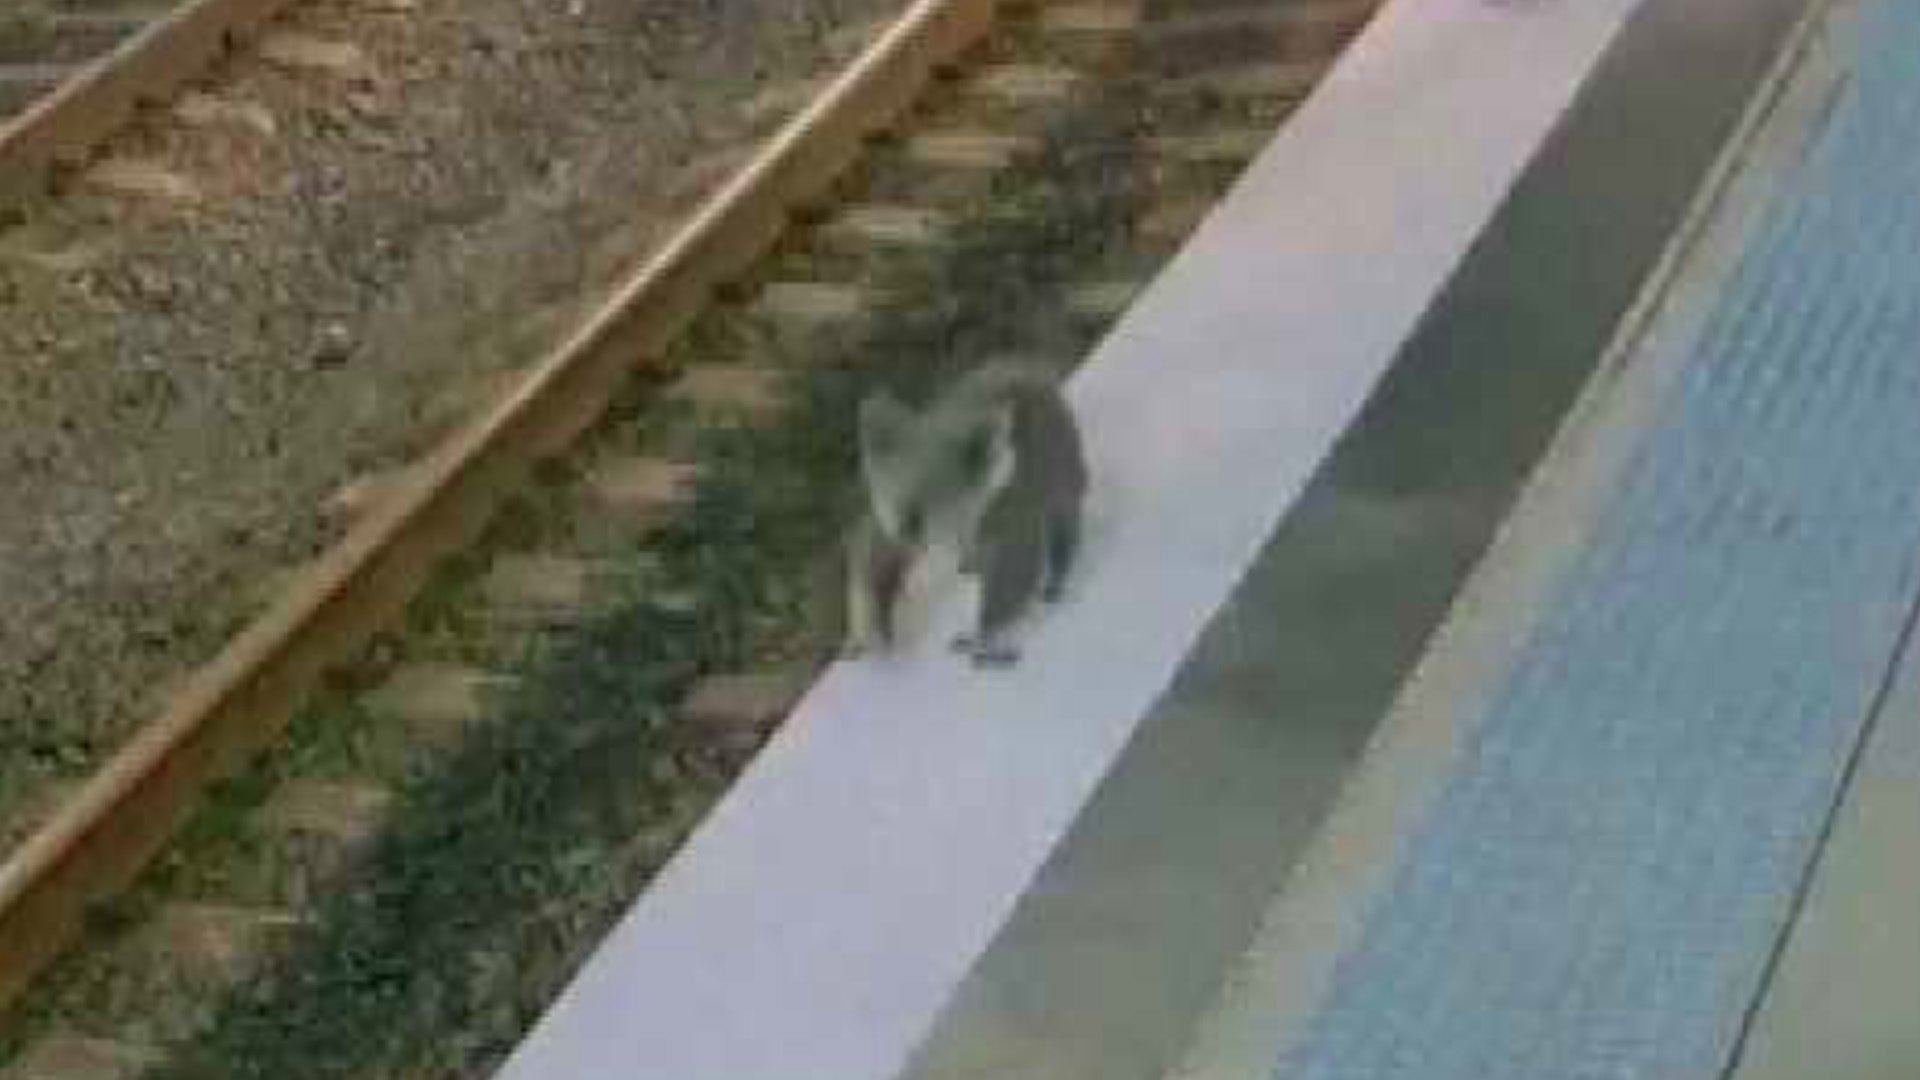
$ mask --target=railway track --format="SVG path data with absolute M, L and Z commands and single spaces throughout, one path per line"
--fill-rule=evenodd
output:
M 830 653 L 834 621 L 823 576 L 845 503 L 850 402 L 876 383 L 919 391 L 990 355 L 1016 353 L 1059 372 L 1070 368 L 1198 221 L 1371 15 L 1371 0 L 1238 0 L 995 4 L 990 0 L 922 0 L 816 97 L 569 341 L 498 392 L 432 454 L 364 478 L 342 496 L 356 518 L 342 542 L 294 575 L 263 613 L 92 780 L 50 808 L 27 841 L 0 861 L 0 1003 L 14 1003 L 0 1053 L 7 1080 L 206 1072 L 226 1055 L 261 1070 L 258 1017 L 277 1000 L 273 972 L 301 970 L 301 990 L 280 1003 L 312 1021 L 275 1026 L 291 1053 L 315 1053 L 296 1032 L 392 1019 L 381 995 L 328 996 L 366 973 L 337 966 L 390 950 L 385 977 L 407 984 L 466 926 L 415 926 L 393 939 L 395 908 L 340 897 L 376 894 L 399 906 L 466 903 L 523 972 L 509 1002 L 565 976 L 568 962 L 716 799 Z M 576 906 L 518 922 L 530 897 L 471 877 L 504 858 Z M 554 934 L 569 927 L 531 963 L 515 933 Z M 259 1001 L 223 1012 L 228 993 L 252 977 Z
M 9 13 L 0 24 L 0 118 L 15 116 L 120 46 L 153 21 L 150 15 L 135 9 L 105 9 L 31 4 Z
M 214 58 L 255 33 L 291 2 L 285 0 L 42 0 L 24 0 L 0 17 L 0 210 L 41 194 L 58 171 L 83 164 L 97 145 L 144 104 L 160 100 L 201 71 Z

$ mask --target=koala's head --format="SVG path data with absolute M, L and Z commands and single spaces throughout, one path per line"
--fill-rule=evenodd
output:
M 1011 409 L 1004 406 L 956 414 L 933 410 L 920 414 L 883 392 L 861 402 L 859 417 L 861 464 L 872 508 L 880 527 L 894 542 L 914 547 L 954 540 L 969 533 L 987 504 L 1012 476 Z

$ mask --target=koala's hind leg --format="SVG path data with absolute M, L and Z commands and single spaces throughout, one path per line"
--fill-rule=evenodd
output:
M 1058 601 L 1063 594 L 1065 582 L 1079 553 L 1081 522 L 1078 506 L 1049 514 L 1046 531 L 1046 571 L 1040 594 L 1042 600 L 1049 603 Z
M 964 536 L 960 543 L 958 552 L 957 573 L 967 577 L 977 577 L 981 570 L 979 548 L 980 542 L 977 527 L 975 531 Z
M 863 560 L 856 554 L 849 554 L 846 576 L 846 604 L 847 632 L 841 651 L 842 656 L 849 658 L 859 657 L 874 649 L 881 639 L 876 590 Z
M 1039 590 L 1044 575 L 1046 556 L 1043 536 L 1028 536 L 983 547 L 979 552 L 981 559 L 980 600 L 975 630 L 955 640 L 953 647 L 970 655 L 976 667 L 1006 667 L 1017 663 L 1020 650 L 1007 639 L 1008 628 L 1026 608 Z
M 890 645 L 893 639 L 895 611 L 910 561 L 909 552 L 867 531 L 850 545 L 847 569 L 848 587 L 847 603 L 848 635 L 842 651 L 844 656 L 855 657 L 875 648 Z

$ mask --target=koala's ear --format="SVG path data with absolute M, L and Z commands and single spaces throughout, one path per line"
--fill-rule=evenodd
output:
M 896 452 L 903 443 L 913 418 L 912 410 L 882 390 L 864 399 L 859 406 L 859 435 L 862 454 L 867 457 L 884 457 Z

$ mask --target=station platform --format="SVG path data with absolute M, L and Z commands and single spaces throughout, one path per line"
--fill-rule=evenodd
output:
M 1920 171 L 1920 8 L 1868 0 L 1820 7 L 1669 284 L 1574 412 L 1354 778 L 1175 1076 L 1393 1077 L 1620 1076 L 1878 1080 L 1920 1071 L 1920 703 L 1912 635 L 1920 578 L 1920 447 L 1907 432 L 1920 395 L 1920 213 L 1904 189 Z
M 1098 479 L 1081 584 L 1032 631 L 1020 668 L 976 673 L 939 649 L 966 607 L 954 593 L 931 596 L 924 649 L 830 671 L 498 1075 L 505 1079 L 816 1080 L 1630 1077 L 1876 1080 L 1920 1073 L 1920 662 L 1908 655 L 1920 580 L 1920 141 L 1920 11 L 1904 0 L 1587 0 L 1577 3 L 1393 0 L 1070 384 Z

